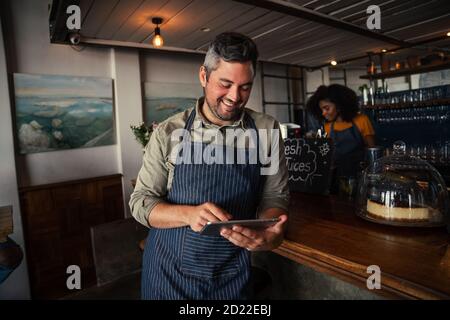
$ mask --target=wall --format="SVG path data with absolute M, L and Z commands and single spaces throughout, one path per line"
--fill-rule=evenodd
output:
M 19 203 L 17 184 L 16 169 L 14 157 L 14 150 L 12 130 L 11 114 L 9 97 L 6 61 L 2 28 L 0 22 L 0 113 L 1 115 L 0 120 L 0 207 L 12 205 L 13 209 L 13 214 L 14 232 L 10 237 L 24 249 L 24 242 Z M 0 286 L 0 300 L 7 299 L 28 299 L 30 295 L 27 270 L 26 265 L 26 257 L 21 264 Z
M 50 1 L 46 0 L 31 1 L 27 0 L 10 1 L 12 13 L 11 23 L 14 45 L 13 51 L 17 61 L 12 62 L 13 66 L 13 72 L 24 73 L 104 77 L 111 78 L 111 71 L 110 67 L 111 61 L 110 49 L 98 48 L 85 48 L 80 52 L 68 46 L 49 44 L 48 11 L 47 6 Z M 37 185 L 112 174 L 119 172 L 117 160 L 117 145 L 67 150 L 55 152 L 39 153 L 18 156 L 18 170 L 19 186 Z
M 321 69 L 315 70 L 311 72 L 305 72 L 306 76 L 306 92 L 308 97 L 314 93 L 317 88 L 321 85 L 329 85 L 329 71 L 327 67 Z
M 286 103 L 288 100 L 287 81 L 286 79 L 271 77 L 264 77 L 264 100 L 267 102 L 279 102 Z M 289 109 L 288 105 L 273 105 L 267 104 L 265 108 L 265 112 L 273 116 L 279 121 L 283 123 L 293 122 L 293 109 L 291 105 L 291 121 L 289 121 Z M 264 63 L 264 74 L 282 76 L 287 76 L 286 69 L 284 65 L 269 63 Z M 257 76 L 257 77 L 260 95 L 258 102 L 262 101 L 261 74 L 261 67 Z M 292 90 L 292 81 L 290 91 L 291 103 L 293 98 Z
M 347 82 L 347 86 L 353 90 L 354 90 L 357 95 L 360 95 L 359 87 L 365 84 L 369 87 L 370 83 L 369 80 L 364 79 L 360 79 L 360 76 L 365 75 L 366 75 L 366 69 L 362 68 L 360 69 L 348 69 L 346 70 Z
M 111 73 L 114 79 L 115 105 L 116 109 L 115 113 L 116 119 L 117 143 L 117 153 L 116 157 L 118 169 L 123 175 L 123 184 L 124 206 L 126 212 L 126 216 L 131 216 L 128 202 L 133 189 L 131 180 L 136 178 L 142 162 L 142 151 L 140 146 L 135 140 L 130 128 L 131 124 L 139 124 L 142 120 L 142 104 L 139 54 L 136 50 L 118 49 L 111 50 Z

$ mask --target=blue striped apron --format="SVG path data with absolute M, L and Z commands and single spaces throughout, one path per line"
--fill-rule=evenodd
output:
M 250 273 L 250 253 L 246 250 L 236 246 L 221 236 L 207 236 L 194 232 L 190 226 L 176 228 L 162 229 L 153 228 L 149 230 L 143 257 L 141 292 L 143 299 L 248 299 L 248 284 Z M 233 215 L 233 219 L 248 219 L 255 218 L 262 183 L 259 163 L 232 164 L 180 163 L 176 161 L 172 186 L 167 195 L 167 201 L 172 204 L 197 205 L 211 201 Z M 207 144 L 199 142 L 183 141 L 183 149 L 189 146 L 193 157 L 202 157 L 203 149 Z M 185 129 L 190 132 L 195 116 L 195 108 L 186 122 Z M 245 113 L 245 120 L 249 128 L 256 129 L 253 119 Z M 200 148 L 193 147 L 195 143 L 201 144 Z M 247 149 L 246 154 L 249 160 Z
M 364 151 L 365 146 L 363 138 L 357 127 L 353 122 L 351 127 L 341 131 L 334 131 L 334 122 L 332 122 L 330 128 L 330 137 L 333 141 L 335 146 L 334 158 L 334 162 L 337 172 L 336 171 L 337 176 L 356 176 L 359 164 L 364 158 Z

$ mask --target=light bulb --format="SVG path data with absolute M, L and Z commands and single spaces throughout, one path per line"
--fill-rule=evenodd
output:
M 336 66 L 337 64 L 338 63 L 334 60 L 332 60 L 331 63 L 332 66 Z
M 152 45 L 157 48 L 161 47 L 163 46 L 163 42 L 164 42 L 162 37 L 160 37 L 162 36 L 158 34 L 154 36 L 152 40 Z

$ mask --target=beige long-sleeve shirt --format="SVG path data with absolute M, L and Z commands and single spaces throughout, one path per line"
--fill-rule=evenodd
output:
M 174 150 L 178 144 L 172 136 L 175 130 L 184 128 L 193 107 L 173 116 L 158 125 L 152 134 L 149 142 L 146 147 L 142 166 L 138 175 L 134 191 L 129 202 L 132 214 L 136 220 L 149 228 L 148 218 L 152 210 L 158 203 L 167 202 L 166 197 L 171 187 L 173 178 L 176 159 L 176 154 Z M 276 144 L 278 148 L 278 158 L 269 160 L 278 166 L 275 174 L 264 175 L 264 185 L 258 208 L 258 213 L 270 208 L 279 208 L 287 211 L 289 200 L 288 178 L 283 141 L 280 134 L 275 136 L 279 141 L 274 145 L 269 134 L 264 142 L 268 155 L 277 154 L 270 148 Z M 196 113 L 190 134 L 193 141 L 200 141 L 218 143 L 209 134 L 211 141 L 205 141 L 204 129 L 215 131 L 220 130 L 222 134 L 227 130 L 232 129 L 244 134 L 247 129 L 247 125 L 243 112 L 240 119 L 231 125 L 220 127 L 208 121 L 201 112 L 200 108 L 203 103 L 203 98 L 197 100 Z M 253 120 L 257 129 L 279 129 L 279 124 L 273 117 L 246 108 L 245 111 Z M 266 168 L 272 163 L 265 163 Z M 227 144 L 226 138 L 221 142 Z

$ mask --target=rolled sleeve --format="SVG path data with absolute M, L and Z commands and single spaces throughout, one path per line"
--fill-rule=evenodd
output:
M 280 133 L 279 135 L 278 152 L 279 168 L 276 174 L 265 176 L 265 181 L 263 190 L 258 210 L 260 213 L 270 208 L 278 208 L 288 212 L 289 201 L 290 199 L 288 184 L 288 172 L 284 150 L 284 143 Z M 276 121 L 274 128 L 279 130 L 279 125 Z M 270 152 L 274 154 L 275 149 Z
M 145 149 L 145 153 L 143 159 L 143 164 L 139 172 L 134 190 L 130 198 L 129 205 L 133 216 L 138 222 L 147 227 L 150 227 L 148 220 L 149 214 L 157 204 L 164 202 L 167 194 L 167 188 L 168 170 L 166 164 L 166 153 L 164 141 L 165 135 L 161 128 L 157 127 L 153 133 Z

